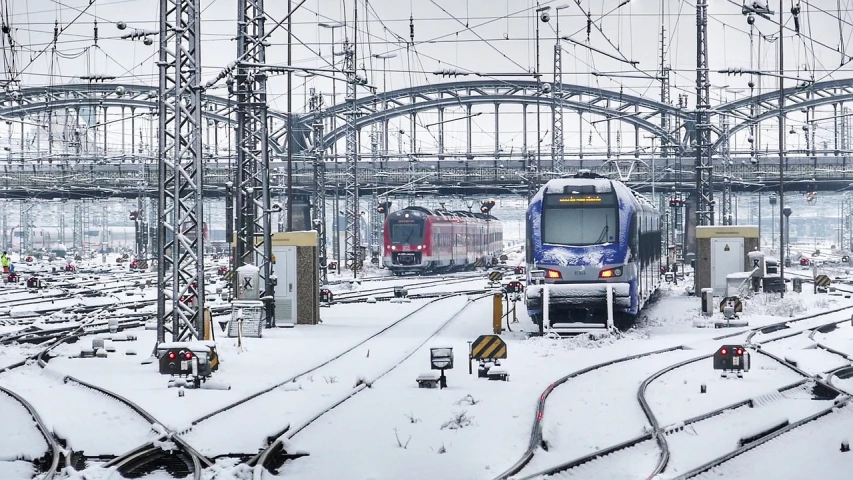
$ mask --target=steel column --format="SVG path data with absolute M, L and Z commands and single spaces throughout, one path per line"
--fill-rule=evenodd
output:
M 271 220 L 271 204 L 269 182 L 269 156 L 266 75 L 258 70 L 256 66 L 265 64 L 264 0 L 238 0 L 238 58 L 242 59 L 237 66 L 234 81 L 237 92 L 237 128 L 236 143 L 237 165 L 235 182 L 236 220 L 235 224 L 236 248 L 234 263 L 235 270 L 248 263 L 260 268 L 260 284 L 258 290 L 265 302 L 265 318 L 267 326 L 274 326 L 274 304 L 270 300 L 273 296 L 273 285 L 269 280 L 272 273 Z M 292 143 L 293 138 L 288 131 L 288 143 Z
M 711 145 L 711 129 L 709 112 L 710 106 L 710 85 L 708 59 L 707 0 L 697 0 L 696 12 L 697 26 L 697 52 L 696 85 L 697 102 L 696 117 L 696 157 L 695 161 L 696 177 L 696 225 L 714 225 L 714 206 L 712 178 L 713 173 Z
M 204 246 L 202 230 L 203 214 L 202 190 L 203 174 L 201 135 L 201 71 L 200 0 L 160 0 L 159 99 L 159 161 L 157 227 L 160 249 L 158 253 L 157 343 L 166 342 L 166 332 L 171 332 L 171 341 L 186 341 L 192 339 L 202 339 L 204 299 Z M 166 288 L 172 290 L 167 296 Z

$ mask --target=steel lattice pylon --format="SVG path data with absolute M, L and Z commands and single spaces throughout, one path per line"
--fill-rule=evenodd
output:
M 346 100 L 350 105 L 345 117 L 346 123 L 346 157 L 345 192 L 345 203 L 344 207 L 346 220 L 344 258 L 347 265 L 357 275 L 361 261 L 359 253 L 360 248 L 359 215 L 359 201 L 357 177 L 357 144 L 355 123 L 357 114 L 356 103 L 356 86 L 358 81 L 356 75 L 355 62 L 356 46 L 345 39 L 344 46 L 344 63 L 343 70 L 346 76 Z
M 327 267 L 328 261 L 327 252 L 326 195 L 324 150 L 322 141 L 324 128 L 323 118 L 321 114 L 323 105 L 323 98 L 313 87 L 310 91 L 309 109 L 316 114 L 312 123 L 314 163 L 314 221 L 318 234 L 318 252 L 320 272 L 320 283 L 324 285 L 328 282 L 327 275 Z
M 710 107 L 710 85 L 708 59 L 707 16 L 707 0 L 697 0 L 697 56 L 696 79 L 697 106 L 696 111 L 696 158 L 695 162 L 696 174 L 696 225 L 714 225 L 714 206 L 712 177 L 713 173 L 712 156 L 711 128 L 709 111 Z
M 157 217 L 157 235 L 161 246 L 158 253 L 158 316 L 157 343 L 166 342 L 166 333 L 171 332 L 171 341 L 184 341 L 203 338 L 204 280 L 204 247 L 202 230 L 203 208 L 202 196 L 203 176 L 201 125 L 202 111 L 201 96 L 200 29 L 200 0 L 160 0 L 159 96 L 159 171 Z M 171 294 L 167 296 L 166 288 L 171 288 Z
M 552 118 L 552 149 L 553 169 L 557 174 L 561 174 L 563 170 L 564 142 L 563 128 L 562 85 L 562 60 L 560 40 L 558 35 L 557 42 L 554 47 L 554 83 L 552 91 L 552 95 L 555 99 L 556 104 L 552 106 L 553 111 Z
M 237 160 L 235 201 L 236 219 L 235 225 L 236 245 L 234 269 L 250 263 L 260 268 L 260 283 L 257 289 L 263 299 L 271 299 L 273 295 L 270 279 L 272 266 L 271 223 L 269 176 L 269 158 L 266 74 L 258 70 L 258 65 L 265 64 L 264 15 L 263 0 L 238 0 L 238 62 L 234 80 L 237 98 L 237 125 L 236 146 Z M 269 300 L 265 300 L 265 317 L 267 326 L 272 326 L 274 321 L 274 307 Z
M 730 154 L 729 123 L 729 119 L 727 115 L 722 115 L 720 119 L 721 121 L 721 128 L 724 139 L 720 153 L 723 165 L 722 207 L 720 210 L 720 223 L 723 225 L 733 225 L 732 192 L 732 162 Z

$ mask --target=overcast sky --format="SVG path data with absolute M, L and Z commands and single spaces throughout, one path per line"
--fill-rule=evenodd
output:
M 332 56 L 331 31 L 317 26 L 318 22 L 345 22 L 348 30 L 335 29 L 336 42 L 358 35 L 358 67 L 365 69 L 370 84 L 383 86 L 383 65 L 389 90 L 448 81 L 430 72 L 445 69 L 469 70 L 489 74 L 524 73 L 535 69 L 535 30 L 540 27 L 540 63 L 546 81 L 552 81 L 557 6 L 568 5 L 559 12 L 560 34 L 587 43 L 586 11 L 598 20 L 591 30 L 588 46 L 638 63 L 637 68 L 655 76 L 658 67 L 661 24 L 666 28 L 667 62 L 673 68 L 672 97 L 688 93 L 690 108 L 695 106 L 696 25 L 695 0 L 635 0 L 614 11 L 620 0 L 586 0 L 540 1 L 541 6 L 552 5 L 550 22 L 542 24 L 534 13 L 537 3 L 526 0 L 358 0 L 358 34 L 354 34 L 354 0 L 307 0 L 294 15 L 293 65 L 324 68 L 340 59 Z M 96 0 L 90 7 L 87 0 L 1 0 L 12 39 L 18 46 L 16 64 L 23 87 L 79 82 L 79 76 L 97 74 L 118 76 L 121 82 L 156 85 L 156 37 L 153 45 L 117 38 L 133 29 L 158 29 L 159 0 Z M 850 65 L 840 67 L 845 52 L 852 53 L 853 19 L 851 0 L 841 0 L 841 19 L 836 18 L 837 0 L 800 1 L 799 35 L 785 31 L 785 68 L 788 75 L 824 80 L 850 77 Z M 752 55 L 754 68 L 776 70 L 775 49 L 779 42 L 762 39 L 761 34 L 778 37 L 778 25 L 757 17 L 751 49 L 750 28 L 739 7 L 743 0 L 709 0 L 709 58 L 712 72 L 725 68 L 749 68 Z M 564 41 L 564 83 L 596 86 L 659 99 L 659 84 L 656 80 L 596 77 L 590 71 L 639 74 L 631 65 Z M 202 60 L 205 78 L 211 78 L 236 57 L 236 0 L 202 0 Z M 747 77 L 711 74 L 713 102 L 748 95 Z M 287 64 L 286 30 L 281 28 L 271 35 L 267 63 Z M 330 94 L 330 80 L 294 78 L 294 111 L 304 111 L 303 83 Z M 274 78 L 270 83 L 271 107 L 286 111 L 284 78 Z M 267 1 L 268 29 L 286 15 L 287 1 Z M 502 141 L 517 146 L 517 129 L 510 121 Z M 566 146 L 581 141 L 567 119 Z M 54 22 L 58 20 L 61 33 L 54 53 L 51 44 Z M 794 27 L 790 0 L 784 2 L 786 26 Z M 475 120 L 482 131 L 488 131 L 494 121 L 481 117 Z M 464 121 L 448 128 L 450 138 L 462 131 Z M 413 19 L 414 47 L 404 45 L 410 38 L 410 15 Z M 371 54 L 396 54 L 386 62 L 372 58 Z M 4 39 L 4 69 L 8 69 L 8 39 Z M 775 79 L 765 78 L 764 91 L 775 88 Z M 343 84 L 337 84 L 338 102 L 343 101 Z M 487 133 L 474 141 L 490 145 Z M 129 28 L 122 32 L 115 27 L 122 20 Z M 94 45 L 95 19 L 98 27 L 98 43 Z M 428 143 L 433 139 L 420 135 Z

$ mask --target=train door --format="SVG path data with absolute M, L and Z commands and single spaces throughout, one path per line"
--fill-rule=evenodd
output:
M 465 260 L 464 238 L 462 226 L 460 222 L 454 221 L 451 226 L 452 255 L 454 266 L 461 267 L 466 263 Z

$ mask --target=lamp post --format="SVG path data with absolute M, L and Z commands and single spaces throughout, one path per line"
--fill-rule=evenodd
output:
M 778 122 L 779 148 L 779 189 L 780 219 L 780 235 L 784 235 L 781 231 L 782 227 L 782 222 L 790 215 L 791 211 L 789 207 L 782 207 L 784 204 L 784 175 L 785 153 L 785 121 L 784 106 L 785 102 L 784 87 L 784 50 L 783 46 L 784 38 L 783 31 L 785 23 L 783 16 L 784 0 L 779 0 L 779 98 L 778 102 L 779 106 Z M 784 269 L 785 261 L 780 262 L 780 277 L 784 279 Z M 781 292 L 781 296 L 784 297 L 784 283 Z
M 387 61 L 398 56 L 394 53 L 386 53 L 384 54 L 373 54 L 372 57 L 383 61 L 383 88 L 382 109 L 383 113 L 387 107 L 387 85 L 386 81 Z M 382 155 L 387 159 L 388 150 L 387 149 L 387 122 L 383 114 L 382 129 Z
M 342 28 L 346 25 L 340 22 L 330 22 L 328 23 L 318 23 L 318 26 L 327 29 L 331 30 L 331 48 L 333 55 L 332 64 L 335 65 L 334 54 L 334 50 L 336 45 L 334 32 L 336 28 Z M 332 82 L 332 100 L 330 103 L 330 107 L 334 107 L 336 100 L 336 88 L 335 86 L 336 82 Z M 330 118 L 331 123 L 330 126 L 330 131 L 335 131 L 336 127 L 336 115 L 331 115 Z M 332 154 L 335 159 L 335 164 L 337 169 L 337 147 L 336 149 L 337 142 L 333 142 L 332 146 Z
M 541 171 L 541 125 L 540 98 L 542 91 L 540 68 L 539 41 L 539 22 L 536 22 L 536 27 L 535 31 L 536 39 L 535 49 L 536 65 L 534 74 L 537 84 L 536 117 L 537 139 L 537 147 L 536 172 L 534 184 L 528 191 L 528 201 L 539 187 Z M 551 8 L 550 6 L 540 7 L 538 0 L 536 11 L 540 20 L 544 23 L 548 23 L 550 19 L 550 14 L 548 13 Z

